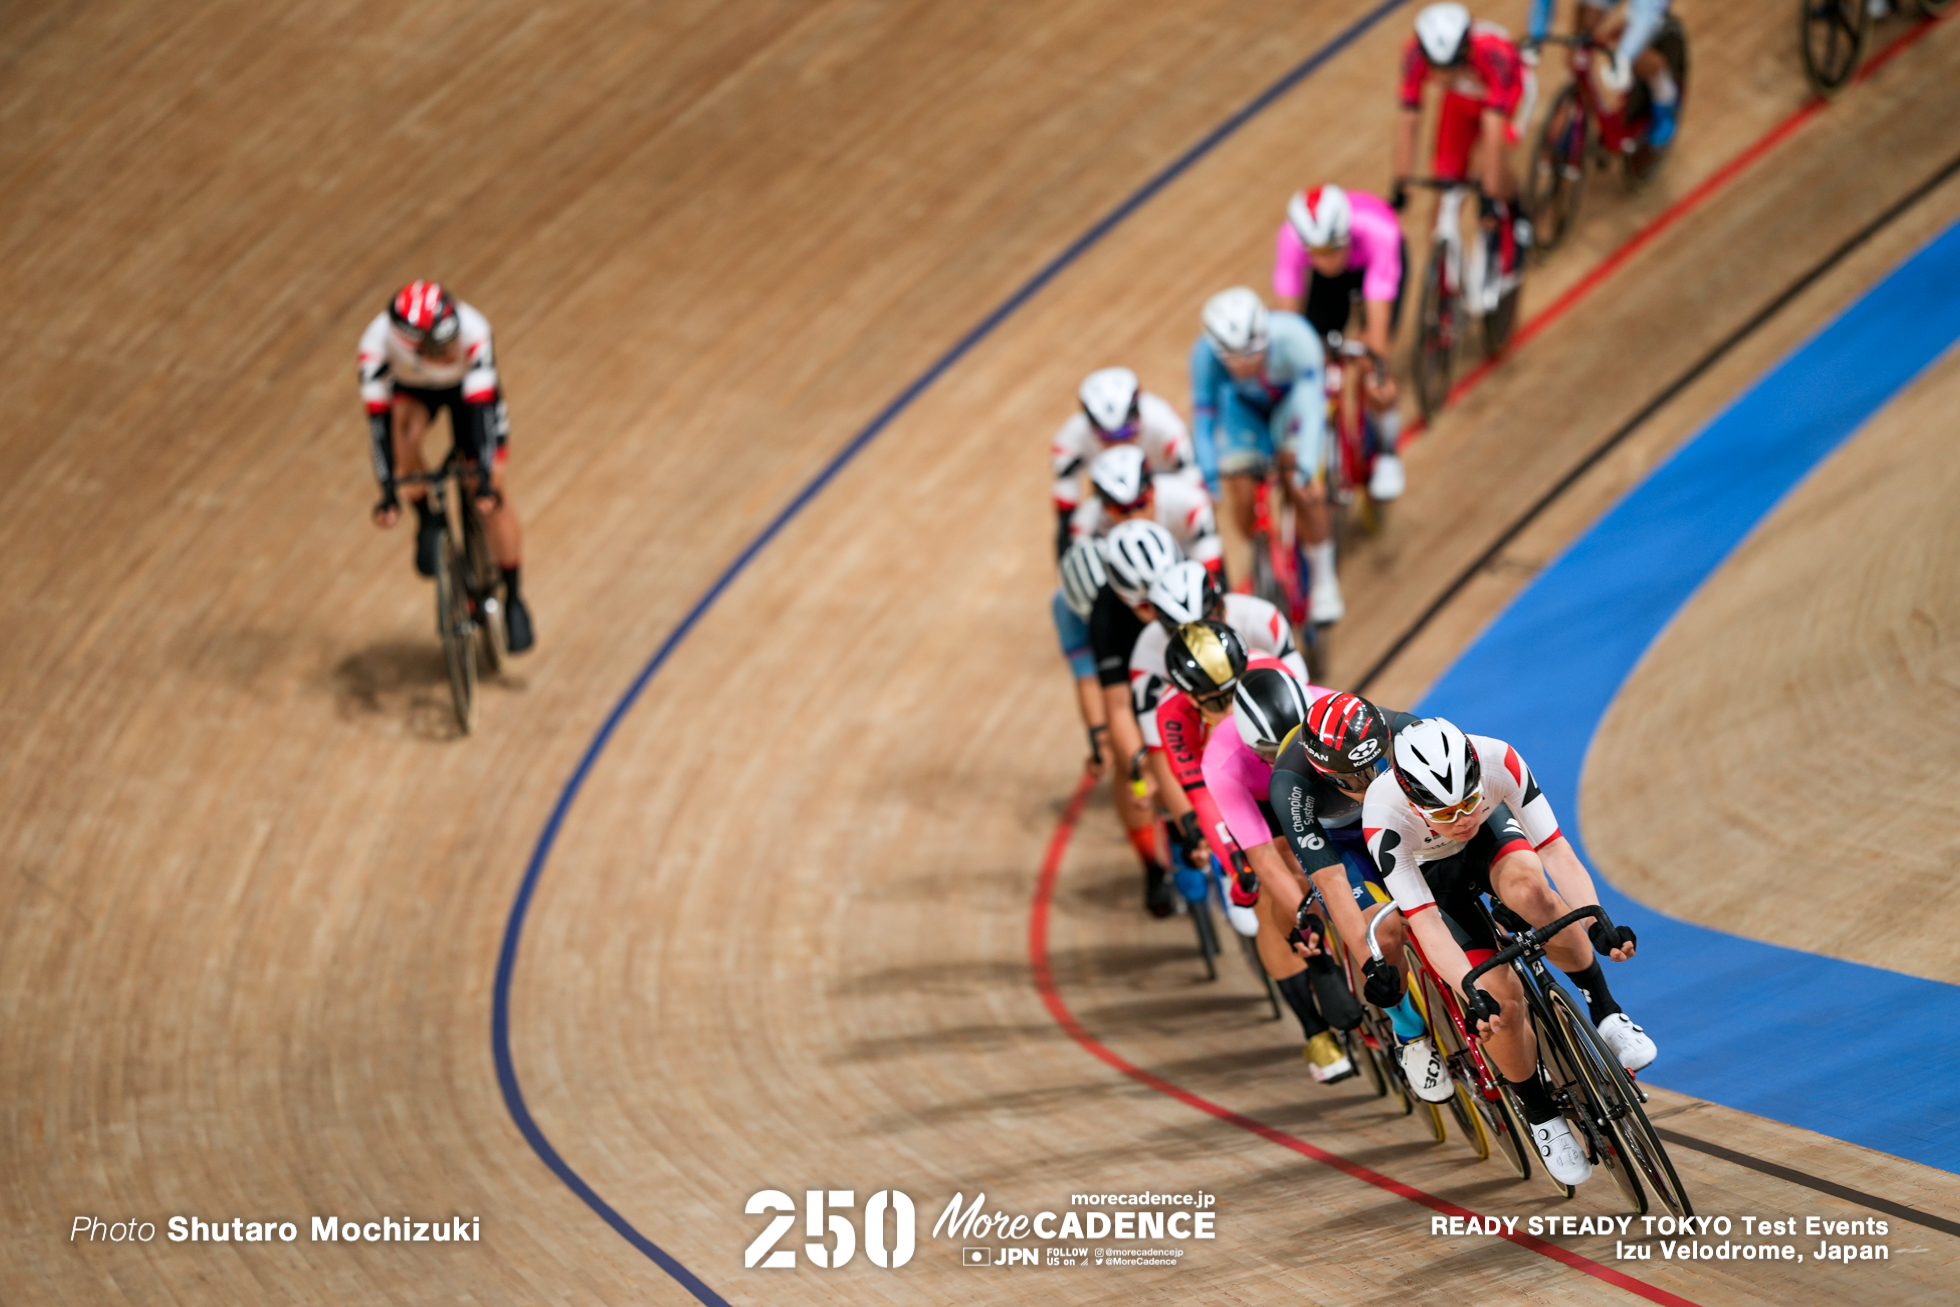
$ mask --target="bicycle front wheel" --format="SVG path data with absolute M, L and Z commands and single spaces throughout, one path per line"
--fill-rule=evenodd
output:
M 1566 86 L 1553 102 L 1539 130 L 1525 184 L 1524 206 L 1534 225 L 1534 244 L 1540 258 L 1552 251 L 1576 220 L 1586 179 L 1591 124 L 1574 85 Z
M 475 694 L 477 677 L 476 654 L 476 632 L 471 621 L 464 568 L 453 536 L 444 531 L 440 541 L 436 582 L 437 619 L 447 667 L 455 716 L 461 732 L 466 735 L 472 733 L 476 721 Z
M 1617 1132 L 1633 1170 L 1673 1216 L 1692 1216 L 1692 1205 L 1663 1145 L 1642 1106 L 1640 1096 L 1628 1073 L 1588 1020 L 1577 1011 L 1576 1005 L 1560 990 L 1555 996 L 1565 1010 L 1563 1020 L 1582 1031 L 1594 1048 L 1609 1089 L 1606 1095 Z
M 1202 899 L 1188 903 L 1208 981 L 1214 981 L 1218 978 L 1215 959 L 1219 951 L 1219 944 L 1215 922 L 1209 909 L 1208 901 Z
M 1624 1104 L 1610 1070 L 1618 1063 L 1562 988 L 1553 983 L 1547 996 L 1557 1025 L 1555 1044 L 1571 1078 L 1566 1086 L 1584 1120 L 1573 1124 L 1581 1125 L 1592 1148 L 1594 1166 L 1605 1168 L 1624 1198 L 1638 1215 L 1648 1213 L 1647 1194 L 1630 1162 L 1628 1150 L 1615 1123 L 1624 1115 Z
M 1799 0 L 1799 40 L 1805 74 L 1813 90 L 1821 97 L 1832 98 L 1852 80 L 1864 52 L 1870 28 L 1870 16 L 1865 0 Z
M 478 634 L 479 649 L 485 671 L 493 676 L 499 673 L 506 659 L 507 639 L 501 595 L 501 574 L 491 553 L 484 524 L 474 503 L 467 495 L 462 497 L 461 511 L 467 567 L 469 600 Z
M 1433 245 L 1419 304 L 1418 329 L 1412 361 L 1413 379 L 1420 409 L 1425 420 L 1433 420 L 1447 400 L 1451 384 L 1456 344 L 1458 306 L 1455 296 L 1447 284 L 1446 254 L 1442 242 Z

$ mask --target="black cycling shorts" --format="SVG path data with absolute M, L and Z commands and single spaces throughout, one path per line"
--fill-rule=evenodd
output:
M 1365 269 L 1349 269 L 1334 277 L 1326 277 L 1310 268 L 1303 315 L 1322 339 L 1337 331 L 1345 335 L 1356 301 L 1361 297 Z M 1407 244 L 1405 237 L 1401 243 L 1401 266 L 1403 270 L 1392 305 L 1390 329 L 1391 339 L 1398 327 L 1405 289 L 1409 281 Z
M 466 454 L 473 458 L 489 444 L 485 436 L 494 436 L 494 450 L 501 451 L 507 446 L 508 424 L 504 400 L 500 388 L 489 403 L 470 403 L 464 399 L 461 386 L 438 388 L 417 387 L 397 384 L 395 391 L 418 401 L 428 413 L 432 423 L 444 411 L 448 411 L 453 442 Z

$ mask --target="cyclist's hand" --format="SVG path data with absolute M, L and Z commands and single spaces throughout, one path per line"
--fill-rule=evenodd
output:
M 1364 387 L 1369 404 L 1379 409 L 1386 409 L 1396 403 L 1398 396 L 1398 387 L 1385 368 L 1376 368 L 1369 373 L 1364 383 Z
M 1232 878 L 1229 896 L 1233 906 L 1249 909 L 1255 907 L 1259 899 L 1260 887 L 1256 875 L 1241 865 Z
M 1104 738 L 1108 730 L 1107 724 L 1087 728 L 1088 741 L 1090 751 L 1085 763 L 1085 771 L 1100 780 L 1107 776 L 1109 759 L 1104 744 Z
M 1311 900 L 1303 904 L 1297 915 L 1295 927 L 1288 935 L 1288 940 L 1297 954 L 1303 957 L 1314 957 L 1325 951 L 1325 926 L 1318 917 L 1310 911 Z
M 1177 827 L 1182 838 L 1184 859 L 1187 865 L 1195 869 L 1203 869 L 1209 866 L 1211 855 L 1205 840 L 1195 811 L 1187 811 L 1177 820 Z
M 1391 208 L 1399 213 L 1406 207 L 1408 196 L 1404 179 L 1396 178 L 1392 185 L 1387 201 Z
M 476 498 L 476 503 L 479 511 L 486 515 L 493 512 L 503 504 L 503 495 L 492 486 L 486 486 L 479 489 Z
M 1528 66 L 1534 68 L 1538 65 L 1540 57 L 1540 46 L 1538 41 L 1529 39 L 1519 46 L 1521 61 Z
M 1631 928 L 1616 925 L 1610 933 L 1604 925 L 1595 920 L 1588 925 L 1588 936 L 1596 952 L 1605 953 L 1615 961 L 1625 961 L 1631 958 L 1636 950 L 1636 934 Z
M 1370 957 L 1362 966 L 1365 979 L 1363 994 L 1367 1001 L 1385 1009 L 1392 1008 L 1400 1002 L 1403 992 L 1403 983 L 1399 969 L 1385 960 Z
M 1504 1028 L 1501 1003 L 1480 988 L 1471 985 L 1465 992 L 1465 1012 L 1475 1021 L 1480 1037 L 1486 1037 Z
M 400 517 L 400 501 L 395 491 L 390 487 L 372 510 L 372 517 L 377 527 L 384 529 L 392 527 Z

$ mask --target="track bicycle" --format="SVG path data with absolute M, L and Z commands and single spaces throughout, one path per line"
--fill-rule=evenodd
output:
M 1363 380 L 1370 368 L 1384 367 L 1363 342 L 1336 330 L 1324 337 L 1328 407 L 1323 475 L 1337 541 L 1351 524 L 1370 536 L 1378 534 L 1385 524 L 1388 504 L 1375 501 L 1368 489 L 1380 446 L 1379 429 L 1363 398 Z
M 1363 1020 L 1354 1030 L 1343 1032 L 1347 1053 L 1356 1066 L 1366 1068 L 1377 1097 L 1389 1098 L 1404 1116 L 1416 1114 L 1416 1108 L 1426 1109 L 1420 1114 L 1435 1143 L 1445 1141 L 1446 1129 L 1440 1106 L 1422 1101 L 1409 1086 L 1398 1055 L 1400 1042 L 1386 1013 L 1364 998 L 1365 979 L 1355 962 L 1353 952 L 1344 944 L 1330 914 L 1325 921 L 1330 948 L 1338 949 L 1349 987 L 1358 998 Z M 1380 956 L 1376 933 L 1381 921 L 1394 909 L 1390 907 L 1376 913 L 1369 923 L 1368 942 L 1371 955 Z
M 1461 1132 L 1480 1158 L 1488 1158 L 1493 1150 L 1500 1152 L 1519 1180 L 1530 1178 L 1530 1159 L 1535 1150 L 1521 1110 L 1508 1086 L 1484 1053 L 1454 989 L 1444 983 L 1410 934 L 1405 947 L 1408 975 L 1413 978 L 1417 1005 L 1456 1088 L 1447 1105 Z M 1368 941 L 1372 958 L 1384 959 L 1373 929 Z M 1388 914 L 1377 915 L 1377 923 Z
M 1853 80 L 1869 43 L 1870 30 L 1876 18 L 1898 10 L 1899 6 L 1880 4 L 1881 13 L 1875 15 L 1868 0 L 1799 0 L 1799 45 L 1806 78 L 1816 95 L 1831 99 Z M 1913 7 L 1923 19 L 1930 20 L 1945 15 L 1955 0 L 1915 0 Z
M 1312 677 L 1318 680 L 1325 669 L 1329 629 L 1310 620 L 1311 569 L 1297 530 L 1297 513 L 1283 480 L 1288 474 L 1288 463 L 1275 458 L 1255 490 L 1253 524 L 1248 543 L 1251 556 L 1250 593 L 1273 604 L 1285 616 Z
M 500 672 L 507 653 L 501 575 L 490 550 L 486 530 L 473 493 L 480 473 L 475 464 L 459 460 L 453 449 L 436 471 L 395 477 L 389 486 L 427 485 L 431 505 L 443 524 L 435 575 L 437 630 L 443 646 L 456 721 L 463 735 L 473 732 L 476 721 L 475 694 L 480 663 L 489 676 Z
M 1484 231 L 1479 220 L 1476 239 L 1465 244 L 1461 228 L 1464 199 L 1483 194 L 1481 187 L 1467 179 L 1412 178 L 1404 185 L 1440 191 L 1429 257 L 1420 292 L 1412 373 L 1419 406 L 1426 421 L 1434 418 L 1448 400 L 1457 355 L 1475 321 L 1486 358 L 1501 353 L 1514 328 L 1526 261 L 1515 247 L 1513 230 Z M 1503 271 L 1501 252 L 1508 247 L 1512 250 L 1510 272 Z M 1493 267 L 1492 252 L 1501 255 Z
M 1611 46 L 1589 34 L 1545 37 L 1542 44 L 1569 47 L 1572 79 L 1553 100 L 1535 138 L 1523 189 L 1523 206 L 1534 222 L 1534 245 L 1541 258 L 1575 225 L 1589 167 L 1606 167 L 1614 157 L 1621 160 L 1626 187 L 1632 190 L 1651 178 L 1673 146 L 1656 149 L 1647 140 L 1652 117 L 1651 93 L 1644 80 L 1636 77 L 1618 109 L 1607 109 L 1592 69 L 1600 52 L 1611 58 Z M 1665 61 L 1680 90 L 1680 107 L 1685 109 L 1689 70 L 1687 33 L 1678 18 L 1670 12 L 1651 44 Z
M 1568 927 L 1589 917 L 1611 931 L 1613 926 L 1603 907 L 1591 904 L 1568 913 L 1543 926 L 1531 929 L 1505 909 L 1486 913 L 1502 946 L 1491 958 L 1472 967 L 1463 980 L 1463 992 L 1477 995 L 1476 1019 L 1490 1016 L 1489 996 L 1472 988 L 1478 977 L 1506 965 L 1518 976 L 1538 1043 L 1540 1079 L 1586 1149 L 1595 1167 L 1606 1169 L 1628 1204 L 1640 1215 L 1649 1211 L 1648 1190 L 1677 1218 L 1694 1214 L 1690 1202 L 1661 1140 L 1644 1112 L 1645 1095 L 1602 1039 L 1579 1004 L 1554 977 L 1545 959 L 1544 944 Z M 1568 1198 L 1574 1191 L 1559 1185 Z
M 1250 969 L 1262 987 L 1268 1002 L 1273 1020 L 1282 1020 L 1284 1014 L 1278 989 L 1267 970 L 1258 952 L 1256 937 L 1243 936 L 1233 929 L 1232 934 L 1238 939 L 1241 951 Z M 1243 852 L 1236 847 L 1231 850 L 1232 875 L 1252 874 Z M 1221 877 L 1219 887 L 1221 895 L 1228 892 Z

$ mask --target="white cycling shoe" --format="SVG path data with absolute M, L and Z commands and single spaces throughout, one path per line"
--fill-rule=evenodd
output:
M 1566 1120 L 1561 1116 L 1530 1127 L 1532 1136 L 1548 1173 L 1561 1184 L 1576 1187 L 1590 1178 L 1593 1168 L 1584 1151 L 1573 1136 Z
M 1454 1095 L 1454 1086 L 1445 1064 L 1431 1038 L 1425 1035 L 1403 1044 L 1398 1054 L 1405 1078 L 1417 1097 L 1428 1103 L 1445 1103 Z
M 1376 502 L 1384 503 L 1397 499 L 1403 494 L 1406 485 L 1404 468 L 1398 454 L 1380 453 L 1376 458 L 1369 481 L 1368 490 L 1369 496 Z
M 1638 1071 L 1650 1064 L 1657 1055 L 1656 1044 L 1624 1012 L 1614 1014 L 1598 1023 L 1597 1028 L 1602 1039 L 1627 1071 Z
M 1226 913 L 1229 922 L 1236 933 L 1247 938 L 1257 937 L 1259 929 L 1259 921 L 1256 910 L 1227 902 Z

